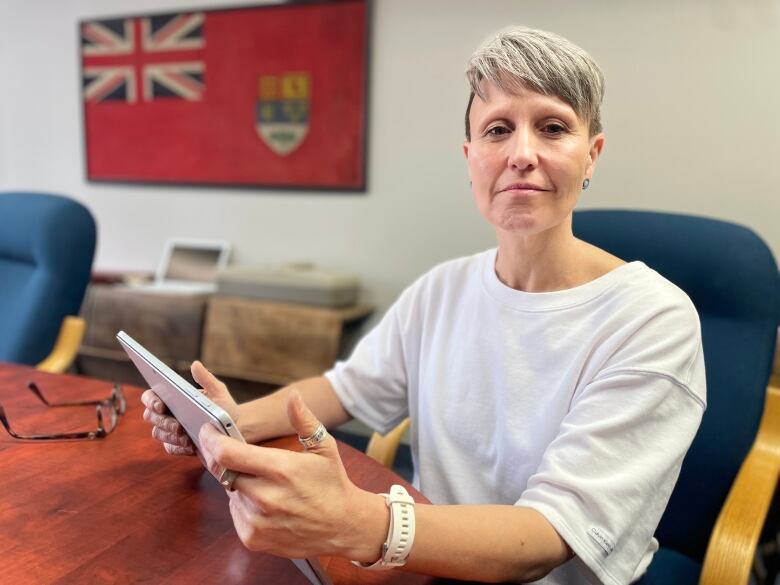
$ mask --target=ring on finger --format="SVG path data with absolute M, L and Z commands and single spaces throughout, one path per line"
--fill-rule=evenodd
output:
M 219 483 L 228 491 L 234 491 L 234 483 L 240 473 L 227 469 L 223 469 L 218 479 Z
M 323 424 L 319 424 L 319 425 L 313 434 L 307 437 L 301 437 L 299 434 L 298 438 L 299 442 L 303 445 L 304 449 L 307 450 L 316 446 L 323 442 L 327 436 L 327 432 Z

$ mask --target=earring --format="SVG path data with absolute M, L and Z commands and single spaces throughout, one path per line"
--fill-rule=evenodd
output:
M 582 189 L 584 190 L 588 189 L 590 183 L 590 179 L 586 178 L 585 178 L 582 184 Z

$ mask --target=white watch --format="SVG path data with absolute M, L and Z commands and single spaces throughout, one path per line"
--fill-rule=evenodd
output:
M 414 501 L 405 488 L 399 485 L 392 485 L 389 494 L 381 494 L 385 499 L 386 503 L 390 510 L 390 521 L 386 540 L 382 547 L 382 552 L 379 560 L 373 563 L 364 563 L 356 561 L 351 561 L 356 565 L 367 569 L 380 570 L 403 566 L 406 562 L 412 547 L 415 535 L 415 520 Z

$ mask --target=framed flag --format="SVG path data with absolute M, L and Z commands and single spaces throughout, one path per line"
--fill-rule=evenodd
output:
M 80 22 L 82 87 L 86 176 L 91 181 L 185 184 L 305 189 L 365 190 L 367 35 L 367 0 L 291 1 L 250 7 L 133 16 Z

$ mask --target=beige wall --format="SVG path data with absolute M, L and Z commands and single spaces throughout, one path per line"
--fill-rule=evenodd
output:
M 581 202 L 582 207 L 612 206 L 677 211 L 730 219 L 753 227 L 780 255 L 780 210 L 777 174 L 780 145 L 780 60 L 780 3 L 775 0 L 656 1 L 376 0 L 372 30 L 369 137 L 369 186 L 367 194 L 292 194 L 267 191 L 117 186 L 84 182 L 79 93 L 77 22 L 80 18 L 220 5 L 220 0 L 0 0 L 0 189 L 37 189 L 71 194 L 85 202 L 98 218 L 100 233 L 97 267 L 105 269 L 153 269 L 167 236 L 223 238 L 234 242 L 236 263 L 245 264 L 306 259 L 358 273 L 365 281 L 367 298 L 384 307 L 417 275 L 440 260 L 487 248 L 494 238 L 473 208 L 461 152 L 463 110 L 467 93 L 461 74 L 470 51 L 492 30 L 516 22 L 557 32 L 586 47 L 605 70 L 608 90 L 603 112 L 608 141 L 593 183 Z

